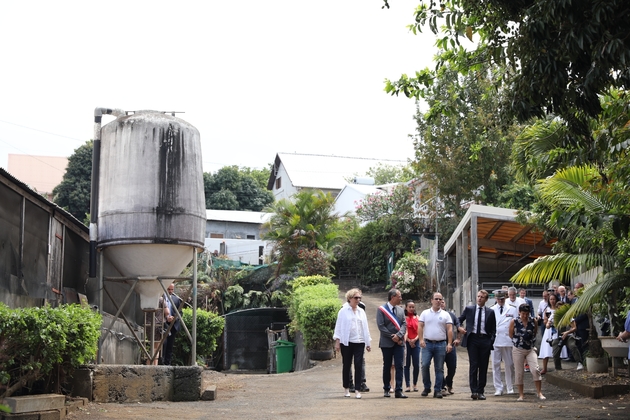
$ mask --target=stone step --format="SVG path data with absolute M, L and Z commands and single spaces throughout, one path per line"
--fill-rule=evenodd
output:
M 3 404 L 8 406 L 13 414 L 26 413 L 50 410 L 58 410 L 65 409 L 65 396 L 60 394 L 42 394 L 40 395 L 29 395 L 4 398 L 2 402 Z

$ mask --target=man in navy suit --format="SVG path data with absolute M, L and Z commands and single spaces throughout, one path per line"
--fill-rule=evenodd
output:
M 395 390 L 395 398 L 408 398 L 402 393 L 403 371 L 404 348 L 405 342 L 404 338 L 406 331 L 406 320 L 403 308 L 398 306 L 402 299 L 400 290 L 396 289 L 390 289 L 388 293 L 388 302 L 377 309 L 377 323 L 380 333 L 379 348 L 380 346 L 383 356 L 383 379 L 384 397 L 390 397 L 390 388 L 392 360 L 395 367 L 395 377 L 396 381 Z
M 472 392 L 471 397 L 474 400 L 486 400 L 484 393 L 486 383 L 489 360 L 496 332 L 496 320 L 494 311 L 484 306 L 488 299 L 488 291 L 481 289 L 477 294 L 477 305 L 467 306 L 459 318 L 460 324 L 465 323 L 465 329 L 460 326 L 460 333 L 465 333 L 462 343 L 462 347 L 467 347 L 469 358 L 469 384 Z
M 174 294 L 174 285 L 173 283 L 168 286 L 167 290 L 172 302 L 172 304 L 167 295 L 164 295 L 164 300 L 165 306 L 169 308 L 169 313 L 166 317 L 167 324 L 173 324 L 165 341 L 163 347 L 163 355 L 164 353 L 163 361 L 164 365 L 171 365 L 173 349 L 175 337 L 181 326 L 181 320 L 178 314 L 181 306 L 181 300 L 178 296 Z M 168 328 L 166 324 L 164 328 Z M 175 309 L 173 306 L 174 303 Z

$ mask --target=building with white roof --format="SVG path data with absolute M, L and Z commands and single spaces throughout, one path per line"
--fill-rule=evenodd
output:
M 393 166 L 407 165 L 407 161 L 334 156 L 290 153 L 277 153 L 267 187 L 272 191 L 276 200 L 290 197 L 302 189 L 316 189 L 332 194 L 335 198 L 343 188 L 356 177 L 365 177 L 370 168 L 377 168 L 379 164 Z

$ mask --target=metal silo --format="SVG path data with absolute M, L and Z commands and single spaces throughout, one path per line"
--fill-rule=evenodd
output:
M 159 297 L 164 289 L 157 281 L 157 277 L 178 276 L 193 257 L 195 249 L 203 249 L 206 222 L 200 136 L 197 129 L 181 119 L 155 111 L 138 111 L 129 116 L 121 112 L 102 112 L 117 115 L 117 119 L 100 128 L 100 115 L 97 123 L 100 129 L 100 139 L 98 152 L 95 144 L 95 157 L 98 162 L 97 206 L 96 229 L 96 248 L 100 249 L 122 276 L 138 278 L 135 289 L 140 295 L 142 309 L 157 308 Z M 162 280 L 165 284 L 172 280 Z

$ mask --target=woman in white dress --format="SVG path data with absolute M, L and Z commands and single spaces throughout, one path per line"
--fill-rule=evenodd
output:
M 549 303 L 547 307 L 544 311 L 544 324 L 546 328 L 544 332 L 540 346 L 539 359 L 543 359 L 543 368 L 540 374 L 546 374 L 547 371 L 548 359 L 553 357 L 553 351 L 550 342 L 554 339 L 558 337 L 558 332 L 554 325 L 554 314 L 557 307 L 558 300 L 557 295 L 550 293 L 549 296 Z M 566 347 L 563 347 L 561 355 L 562 359 L 567 357 L 567 352 Z

